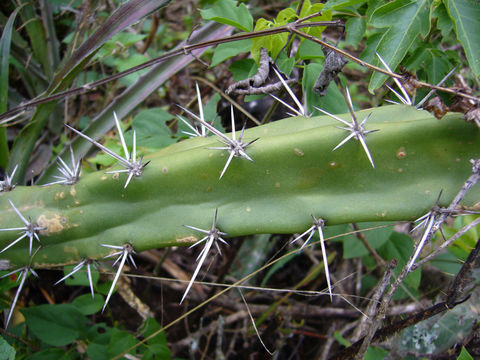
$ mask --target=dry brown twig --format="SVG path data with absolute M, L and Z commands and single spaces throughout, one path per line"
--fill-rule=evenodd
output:
M 396 323 L 384 328 L 377 330 L 386 313 L 393 295 L 413 268 L 418 268 L 419 264 L 409 266 L 415 258 L 418 251 L 417 251 L 422 242 L 416 244 L 410 258 L 388 290 L 383 296 L 375 318 L 366 336 L 341 352 L 332 358 L 336 360 L 345 359 L 350 359 L 353 355 L 357 359 L 363 358 L 364 352 L 373 341 L 381 341 L 385 339 L 389 336 L 407 327 L 429 318 L 439 313 L 450 309 L 463 302 L 468 298 L 468 294 L 474 281 L 472 274 L 473 268 L 479 266 L 480 238 L 476 246 L 472 251 L 467 259 L 447 290 L 446 300 Z M 460 202 L 465 196 L 468 191 L 480 180 L 480 159 L 471 161 L 473 165 L 472 169 L 473 175 L 468 178 L 457 195 L 448 207 L 440 213 L 435 225 L 439 229 L 448 216 L 455 212 Z M 468 230 L 464 226 L 454 237 L 458 237 Z M 433 236 L 432 225 L 427 231 L 427 238 Z M 441 250 L 437 250 L 429 259 L 437 254 Z M 475 225 L 480 221 L 475 221 Z

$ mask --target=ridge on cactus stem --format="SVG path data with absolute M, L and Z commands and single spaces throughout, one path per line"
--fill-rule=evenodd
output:
M 32 249 L 33 237 L 39 242 L 41 241 L 38 236 L 38 232 L 44 229 L 44 228 L 35 223 L 31 221 L 31 219 L 27 220 L 15 206 L 12 201 L 8 199 L 12 208 L 24 224 L 26 226 L 22 227 L 12 228 L 0 229 L 1 232 L 8 231 L 22 231 L 24 235 L 22 235 L 8 245 L 3 249 L 0 252 L 1 253 L 5 251 L 17 243 L 24 238 L 27 237 L 29 238 L 29 255 L 31 255 Z
M 206 234 L 207 235 L 189 247 L 192 248 L 205 241 L 205 245 L 197 258 L 198 264 L 181 300 L 180 304 L 183 302 L 192 286 L 198 273 L 204 262 L 209 251 L 213 244 L 215 245 L 220 255 L 221 255 L 221 251 L 217 241 L 219 241 L 228 246 L 228 243 L 220 236 L 225 236 L 228 234 L 220 231 L 216 228 L 217 220 L 218 209 L 216 209 L 213 221 L 212 226 L 209 230 L 204 230 L 193 226 L 185 225 L 184 226 L 190 229 Z
M 125 158 L 122 157 L 104 146 L 98 142 L 92 139 L 79 131 L 68 125 L 64 124 L 68 128 L 73 131 L 77 134 L 93 144 L 105 152 L 112 157 L 119 161 L 120 165 L 127 168 L 123 170 L 109 171 L 105 173 L 121 173 L 125 172 L 129 174 L 128 175 L 124 188 L 128 186 L 132 177 L 140 177 L 143 173 L 144 169 L 148 164 L 148 162 L 142 164 L 143 157 L 140 157 L 137 161 L 136 156 L 136 134 L 134 129 L 133 134 L 133 145 L 131 157 L 130 155 L 123 136 L 123 131 L 122 131 L 117 117 L 114 111 L 114 118 L 124 152 Z

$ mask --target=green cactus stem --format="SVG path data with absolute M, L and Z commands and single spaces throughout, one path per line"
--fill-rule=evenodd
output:
M 100 244 L 121 245 L 129 243 L 138 251 L 169 246 L 189 245 L 198 240 L 198 233 L 182 225 L 210 228 L 213 211 L 218 208 L 218 229 L 232 236 L 265 233 L 300 233 L 311 226 L 312 216 L 321 217 L 329 225 L 351 222 L 413 220 L 429 210 L 443 189 L 440 205 L 447 206 L 471 173 L 470 159 L 480 157 L 480 133 L 474 125 L 466 123 L 461 114 L 449 114 L 439 121 L 428 113 L 407 106 L 395 105 L 357 112 L 360 119 L 371 113 L 366 130 L 379 129 L 365 138 L 377 168 L 372 168 L 359 141 L 350 141 L 335 151 L 331 151 L 345 136 L 345 131 L 337 128 L 337 122 L 325 116 L 311 118 L 295 117 L 247 130 L 243 138 L 245 142 L 260 138 L 246 150 L 254 162 L 235 157 L 221 180 L 219 176 L 229 152 L 206 149 L 220 146 L 215 137 L 188 139 L 145 157 L 150 163 L 140 178 L 133 178 L 128 188 L 124 189 L 126 175 L 122 173 L 106 174 L 102 171 L 83 175 L 77 185 L 65 185 L 17 187 L 11 192 L 0 193 L 0 228 L 23 226 L 21 221 L 8 202 L 9 198 L 23 215 L 46 229 L 39 232 L 41 247 L 32 260 L 32 267 L 41 268 L 77 263 L 84 259 L 99 259 L 110 252 Z M 29 264 L 28 240 L 22 240 L 0 255 L 15 268 Z M 480 190 L 477 185 L 464 200 L 464 206 L 471 206 L 480 201 Z M 18 237 L 18 232 L 0 232 L 1 250 Z M 350 114 L 340 115 L 349 122 Z

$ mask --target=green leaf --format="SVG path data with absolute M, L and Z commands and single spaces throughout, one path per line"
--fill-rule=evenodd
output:
M 90 284 L 87 273 L 86 268 L 84 268 L 79 271 L 65 279 L 65 284 L 69 286 L 89 286 Z M 91 271 L 93 286 L 97 283 L 99 278 L 99 274 L 97 270 L 91 265 Z M 65 276 L 71 272 L 75 266 L 74 265 L 64 266 L 64 274 Z
M 381 39 L 376 50 L 393 71 L 400 64 L 418 35 L 426 36 L 430 27 L 430 2 L 427 0 L 396 0 L 380 7 L 375 10 L 372 16 L 372 22 L 374 26 L 382 28 L 388 27 Z M 388 76 L 376 72 L 372 75 L 368 89 L 372 92 L 383 84 Z
M 141 359 L 159 359 L 166 360 L 171 359 L 171 353 L 168 347 L 168 344 L 164 330 L 152 338 L 147 341 L 148 348 L 144 355 Z M 154 333 L 157 333 L 161 326 L 154 318 L 148 318 L 145 322 L 141 331 L 143 338 L 147 338 Z
M 149 60 L 147 56 L 140 54 L 137 53 L 129 55 L 126 59 L 116 58 L 113 63 L 116 69 L 120 72 L 124 71 L 139 65 Z M 141 70 L 119 79 L 119 85 L 127 87 L 133 84 L 143 75 L 149 70 L 147 69 Z
M 93 342 L 88 344 L 87 353 L 87 354 L 90 359 L 101 360 L 107 360 L 111 359 L 107 354 L 107 345 L 95 343 Z
M 320 15 L 310 19 L 307 22 L 330 21 L 332 18 L 332 12 L 329 10 L 324 10 L 324 4 L 320 3 L 311 4 L 310 0 L 305 0 L 302 7 L 301 12 L 299 17 L 302 18 L 314 14 L 319 13 Z M 315 27 L 306 28 L 302 30 L 307 33 L 320 39 L 322 33 L 326 27 L 324 26 L 317 26 Z
M 171 353 L 167 346 L 168 345 L 158 344 L 153 344 L 155 345 L 150 345 L 143 355 L 141 360 L 154 360 L 158 359 L 165 360 L 170 360 L 171 358 Z
M 224 43 L 219 45 L 215 48 L 213 57 L 210 66 L 213 67 L 232 57 L 237 55 L 241 53 L 248 52 L 253 44 L 251 39 L 245 39 L 237 41 Z
M 15 355 L 16 353 L 14 348 L 1 336 L 0 337 L 0 359 L 5 360 L 15 360 Z
M 278 34 L 264 36 L 252 39 L 253 43 L 251 50 L 252 56 L 255 61 L 259 64 L 260 53 L 260 49 L 263 48 L 267 49 L 270 55 L 274 59 L 286 43 L 288 38 L 288 33 L 280 33 Z M 270 21 L 260 18 L 257 22 L 255 27 L 255 31 L 257 31 L 276 27 L 276 24 Z
M 103 307 L 104 301 L 104 297 L 99 294 L 94 294 L 93 300 L 90 293 L 86 294 L 79 296 L 73 300 L 72 305 L 76 307 L 76 309 L 84 315 L 91 315 L 97 313 Z
M 30 42 L 33 52 L 33 56 L 43 68 L 44 73 L 50 79 L 53 72 L 54 61 L 49 52 L 50 46 L 45 45 L 52 45 L 52 41 L 56 41 L 56 39 L 48 39 L 44 25 L 46 25 L 38 15 L 33 3 L 26 1 L 20 1 L 26 4 L 21 13 L 22 20 Z M 45 9 L 43 16 L 47 16 L 48 10 Z
M 111 39 L 105 42 L 96 54 L 94 59 L 101 57 L 108 56 L 120 48 L 124 49 L 144 39 L 147 36 L 144 34 L 137 34 L 124 31 L 114 35 Z
M 125 331 L 121 331 L 117 329 L 112 329 L 112 335 L 109 344 L 107 348 L 107 353 L 110 359 L 122 353 L 133 346 L 137 344 L 137 339 L 133 336 Z M 135 353 L 135 350 L 133 350 L 129 353 Z
M 93 343 L 95 343 L 101 345 L 107 345 L 109 344 L 113 329 L 109 327 L 104 323 L 97 323 L 88 328 L 87 335 L 87 339 Z M 106 353 L 106 348 L 105 351 Z
M 246 79 L 256 74 L 258 70 L 258 66 L 253 59 L 241 59 L 231 64 L 229 68 L 235 81 L 239 82 L 238 81 Z
M 383 349 L 371 346 L 367 349 L 367 351 L 365 355 L 364 360 L 383 360 L 389 353 L 389 352 Z
M 278 25 L 284 25 L 291 21 L 295 20 L 297 17 L 296 11 L 291 8 L 286 8 L 279 12 L 276 18 L 276 21 Z
M 473 358 L 465 348 L 466 347 L 462 347 L 462 349 L 458 357 L 457 356 L 457 360 L 473 360 Z
M 376 62 L 378 58 L 377 57 L 375 53 L 375 51 L 382 37 L 382 33 L 374 33 L 367 38 L 365 49 L 362 52 L 360 56 L 361 59 L 367 62 L 372 63 Z
M 317 59 L 319 58 L 324 59 L 324 53 L 323 53 L 321 45 L 314 42 L 310 40 L 306 39 L 305 41 L 302 41 L 298 49 L 296 56 L 300 59 L 304 60 Z
M 202 18 L 206 20 L 212 20 L 223 24 L 230 25 L 247 32 L 252 31 L 253 27 L 253 19 L 247 7 L 243 3 L 237 6 L 237 1 L 233 0 L 220 0 L 212 8 L 200 10 Z
M 290 75 L 292 71 L 295 64 L 295 58 L 291 58 L 286 55 L 285 51 L 282 51 L 279 55 L 277 59 L 276 64 L 281 72 L 282 72 L 287 75 Z
M 343 337 L 339 331 L 335 331 L 334 334 L 334 338 L 342 345 L 346 347 L 350 346 L 351 344 L 348 340 Z
M 366 22 L 364 17 L 350 17 L 345 24 L 346 38 L 345 40 L 347 44 L 350 44 L 356 47 L 358 46 L 364 35 L 366 28 Z
M 329 1 L 325 3 L 324 10 L 337 10 L 344 9 L 351 6 L 357 5 L 357 6 L 367 2 L 365 1 L 367 0 L 329 0 Z
M 416 71 L 418 77 L 425 78 L 425 73 L 427 81 L 431 84 L 437 84 L 453 67 L 452 63 L 449 60 L 445 53 L 435 48 L 432 48 L 430 44 L 422 44 L 416 48 L 414 52 L 409 55 L 408 59 L 404 62 L 404 66 L 411 71 Z M 421 72 L 417 71 L 422 68 Z
M 10 51 L 13 27 L 16 16 L 18 12 L 24 5 L 16 8 L 10 16 L 5 26 L 0 39 L 0 113 L 7 111 L 8 99 L 9 75 Z M 0 168 L 6 169 L 8 162 L 8 152 L 9 154 L 8 144 L 5 127 L 0 127 Z
M 343 96 L 334 82 L 329 85 L 326 95 L 322 97 L 320 97 L 312 91 L 314 85 L 323 67 L 323 65 L 316 63 L 311 63 L 305 66 L 302 81 L 302 86 L 303 94 L 306 94 L 306 101 L 309 113 L 316 111 L 314 107 L 318 107 L 331 113 L 336 114 L 348 112 L 348 108 Z
M 448 39 L 451 35 L 451 34 L 454 29 L 454 25 L 443 3 L 439 3 L 434 9 L 432 13 L 432 17 L 437 19 L 437 26 L 440 30 L 443 38 Z
M 4 27 L 0 40 L 0 113 L 6 112 L 7 107 L 9 76 L 9 67 L 10 51 L 13 27 L 16 16 L 18 12 L 23 6 L 22 6 L 15 9 L 8 19 L 7 23 Z
M 153 318 L 148 318 L 144 323 L 142 328 L 141 331 L 143 337 L 146 338 L 150 336 L 154 333 L 161 329 L 162 326 Z M 156 344 L 161 344 L 166 345 L 167 343 L 166 335 L 164 331 L 163 331 L 159 333 L 154 337 L 148 340 L 147 343 L 151 345 Z
M 95 156 L 88 159 L 88 162 L 92 164 L 97 164 L 106 167 L 116 164 L 117 160 L 102 151 L 103 152 L 97 152 Z M 123 148 L 120 142 L 113 138 L 107 138 L 103 145 L 120 156 L 124 156 Z M 81 279 L 82 283 L 74 284 L 76 285 L 88 286 L 88 279 L 85 274 Z M 68 278 L 66 280 L 66 284 L 70 286 L 72 279 Z
M 460 260 L 450 252 L 446 252 L 438 255 L 430 261 L 430 265 L 434 266 L 446 274 L 450 274 L 453 276 L 458 273 L 462 265 Z
M 453 66 L 442 52 L 436 49 L 427 49 L 428 58 L 425 63 L 424 67 L 427 74 L 427 81 L 431 84 L 435 84 L 439 83 L 448 72 L 452 70 Z
M 59 348 L 50 348 L 45 350 L 37 352 L 31 356 L 28 357 L 28 360 L 69 360 L 78 359 L 79 357 L 79 353 L 75 352 L 67 352 L 63 349 Z
M 139 112 L 134 118 L 132 122 L 132 128 L 136 130 L 137 144 L 139 146 L 162 148 L 177 141 L 172 136 L 172 132 L 166 124 L 166 121 L 174 119 L 174 116 L 165 111 L 160 108 L 150 108 Z M 133 138 L 127 134 L 131 132 L 130 131 L 125 134 L 126 138 Z
M 344 259 L 348 259 L 352 258 L 365 256 L 370 254 L 366 247 L 363 244 L 356 236 L 352 235 L 348 235 L 341 238 L 341 240 L 343 243 L 343 255 Z M 382 246 L 387 242 L 389 237 L 392 233 L 392 229 L 387 227 L 363 232 L 363 234 L 367 241 L 373 249 L 377 249 Z M 383 225 L 383 223 L 373 222 L 359 223 L 358 225 L 360 229 L 368 229 L 379 225 Z
M 469 64 L 475 76 L 480 77 L 480 43 L 479 39 L 480 29 L 480 5 L 478 1 L 472 0 L 444 0 L 444 3 L 450 16 L 454 23 L 456 34 L 464 49 Z
M 47 344 L 54 346 L 64 346 L 69 344 L 78 339 L 86 327 L 86 318 L 75 306 L 67 304 L 61 304 L 57 305 L 41 305 L 29 308 L 20 309 L 25 317 L 28 328 L 34 335 Z

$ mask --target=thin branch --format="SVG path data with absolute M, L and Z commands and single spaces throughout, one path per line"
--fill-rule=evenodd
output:
M 472 170 L 473 174 L 469 177 L 460 190 L 456 196 L 452 201 L 444 213 L 441 214 L 433 227 L 433 231 L 438 230 L 449 215 L 455 210 L 456 210 L 459 204 L 466 194 L 480 179 L 480 159 L 475 160 L 469 160 L 472 164 Z
M 298 30 L 298 27 L 294 27 L 290 25 L 290 30 L 297 35 L 315 42 L 330 49 L 355 62 L 362 66 L 366 67 L 374 71 L 384 74 L 393 78 L 403 79 L 403 75 L 388 71 L 368 63 L 348 53 L 313 36 Z M 449 88 L 444 87 L 427 83 L 419 80 L 415 80 L 415 87 L 425 87 L 459 96 L 476 101 L 476 102 L 480 101 L 478 97 Z
M 226 94 L 214 84 L 206 79 L 203 78 L 198 76 L 190 76 L 191 79 L 196 81 L 200 81 L 204 83 L 210 87 L 214 90 L 221 96 L 234 106 L 235 108 L 243 114 L 249 119 L 257 125 L 261 125 L 261 122 L 258 120 L 251 114 L 247 111 L 237 102 L 232 98 Z
M 434 258 L 444 249 L 471 229 L 475 227 L 480 224 L 480 218 L 478 218 L 468 224 L 461 229 L 451 237 L 436 248 L 432 253 L 425 257 L 410 268 L 412 272 L 427 262 Z
M 470 295 L 466 294 L 474 285 L 476 280 L 472 273 L 475 267 L 478 267 L 480 248 L 480 240 L 478 240 L 476 246 L 470 253 L 466 261 L 449 286 L 447 292 L 446 301 L 441 302 L 388 326 L 376 331 L 369 342 L 370 343 L 374 341 L 379 342 L 383 341 L 392 335 L 406 328 L 414 325 L 420 322 L 430 318 L 442 312 L 453 309 L 457 305 L 462 303 L 469 299 Z M 329 360 L 336 360 L 351 359 L 354 354 L 357 354 L 360 348 L 366 339 L 366 337 L 358 341 L 334 356 Z M 381 307 L 387 308 L 388 302 L 385 301 L 386 297 L 383 298 Z M 392 291 L 393 284 L 386 296 L 394 295 Z M 406 267 L 401 270 L 403 274 Z
M 85 93 L 100 86 L 123 77 L 167 60 L 174 57 L 189 54 L 195 50 L 235 41 L 289 32 L 310 40 L 322 45 L 363 66 L 391 77 L 399 79 L 403 79 L 402 75 L 394 73 L 368 63 L 315 37 L 301 31 L 298 29 L 320 26 L 340 26 L 343 24 L 338 20 L 332 21 L 301 23 L 306 19 L 300 19 L 293 23 L 264 30 L 237 34 L 222 38 L 184 46 L 166 53 L 161 56 L 150 60 L 144 63 L 100 80 L 85 84 L 80 87 L 56 93 L 52 95 L 41 98 L 34 99 L 18 106 L 0 115 L 0 121 L 10 117 L 20 112 L 28 110 L 38 105 Z M 415 86 L 422 87 L 426 87 L 470 99 L 479 102 L 479 98 L 456 90 L 426 83 L 421 81 L 415 80 Z
M 382 280 L 378 284 L 374 294 L 369 305 L 367 309 L 367 316 L 375 316 L 371 321 L 370 327 L 364 338 L 359 350 L 355 356 L 355 360 L 359 360 L 363 359 L 368 347 L 370 344 L 374 336 L 376 331 L 385 317 L 387 308 L 381 306 L 379 310 L 377 310 L 378 302 L 384 294 L 385 290 L 390 283 L 394 270 L 397 265 L 397 262 L 394 258 L 388 265 L 385 271 Z
M 469 298 L 471 292 L 475 286 L 477 281 L 477 276 L 475 276 L 474 271 L 479 268 L 480 262 L 480 237 L 475 246 L 463 264 L 461 268 L 451 283 L 446 293 L 446 302 L 448 307 L 453 307 L 456 303 L 460 301 L 462 302 Z
M 96 81 L 91 82 L 79 87 L 56 93 L 52 95 L 41 98 L 34 99 L 18 106 L 0 115 L 0 120 L 10 117 L 19 112 L 27 110 L 38 105 L 85 93 L 105 84 L 154 65 L 175 57 L 190 54 L 192 51 L 225 43 L 241 40 L 277 34 L 287 32 L 291 32 L 291 24 L 264 30 L 237 34 L 217 39 L 184 46 L 166 53 L 156 58 L 150 60 L 144 63 L 126 70 Z M 297 28 L 324 26 L 337 26 L 342 23 L 336 19 L 336 21 L 314 22 L 298 24 L 294 25 Z

